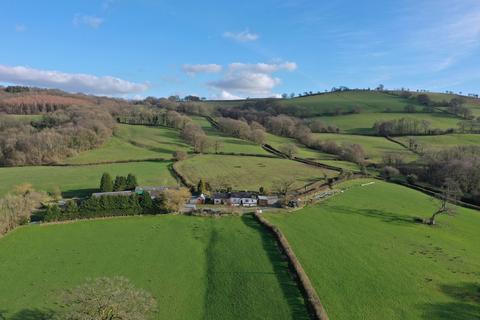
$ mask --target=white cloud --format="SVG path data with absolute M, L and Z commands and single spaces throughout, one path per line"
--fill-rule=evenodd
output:
M 36 86 L 48 88 L 56 88 L 72 92 L 80 92 L 94 94 L 117 95 L 124 94 L 139 93 L 145 91 L 149 88 L 148 84 L 131 82 L 118 78 L 110 76 L 104 76 L 100 77 L 93 75 L 85 74 L 65 73 L 57 71 L 42 70 L 21 66 L 15 66 L 15 67 L 0 65 L 0 82 L 4 82 L 30 86 Z
M 227 91 L 223 90 L 221 90 L 219 94 L 216 94 L 212 96 L 212 99 L 217 100 L 238 100 L 242 99 L 241 97 L 234 95 Z
M 27 28 L 24 24 L 17 24 L 15 27 L 15 31 L 19 33 L 24 32 L 28 29 Z
M 265 63 L 250 64 L 240 63 L 236 62 L 229 65 L 229 69 L 232 71 L 246 71 L 264 73 L 271 73 L 283 70 L 289 71 L 293 71 L 297 69 L 297 64 L 294 62 L 286 62 L 269 64 Z
M 73 24 L 76 26 L 85 25 L 92 28 L 96 29 L 100 27 L 103 23 L 105 19 L 92 15 L 86 15 L 76 14 L 73 19 Z
M 184 64 L 182 67 L 183 71 L 190 75 L 194 75 L 200 73 L 217 73 L 222 71 L 222 66 L 217 64 Z
M 207 83 L 207 85 L 216 90 L 220 90 L 219 98 L 223 97 L 227 99 L 232 96 L 236 98 L 243 97 L 267 97 L 278 96 L 271 91 L 281 83 L 281 79 L 272 74 L 279 71 L 294 71 L 297 67 L 296 63 L 292 62 L 286 62 L 270 64 L 264 63 L 250 64 L 240 63 L 236 62 L 229 65 L 227 70 L 221 79 Z
M 228 31 L 223 33 L 223 37 L 225 38 L 232 39 L 239 42 L 248 42 L 257 40 L 259 37 L 259 35 L 251 32 L 247 29 L 247 30 L 240 32 L 230 32 Z

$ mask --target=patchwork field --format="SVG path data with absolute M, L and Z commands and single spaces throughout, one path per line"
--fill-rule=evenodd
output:
M 295 187 L 298 187 L 323 178 L 325 173 L 328 176 L 333 176 L 337 174 L 336 172 L 308 166 L 294 161 L 274 158 L 250 157 L 205 155 L 198 155 L 175 164 L 176 169 L 183 175 L 193 184 L 197 184 L 200 179 L 208 182 L 212 185 L 216 185 L 227 183 L 237 190 L 257 190 L 262 186 L 270 190 L 277 179 L 295 177 L 296 181 Z
M 424 150 L 439 150 L 452 147 L 459 146 L 480 146 L 480 135 L 476 134 L 453 134 L 449 135 L 427 136 L 403 137 L 398 137 L 394 139 L 402 142 L 408 146 L 410 139 L 414 139 Z
M 200 125 L 204 131 L 209 137 L 215 141 L 219 141 L 221 145 L 219 152 L 232 153 L 257 154 L 268 154 L 261 146 L 249 141 L 244 140 L 229 136 L 224 134 L 212 126 L 210 122 L 206 119 L 202 117 L 192 117 L 193 121 Z
M 25 183 L 31 183 L 38 190 L 51 191 L 58 186 L 66 197 L 87 195 L 97 190 L 101 175 L 105 172 L 109 172 L 112 176 L 119 175 L 126 175 L 131 172 L 137 176 L 139 184 L 144 185 L 177 185 L 176 181 L 169 171 L 168 166 L 171 162 L 134 162 L 130 163 L 123 163 L 85 166 L 37 166 L 0 168 L 0 196 L 11 190 L 13 186 Z
M 431 129 L 442 129 L 444 130 L 452 128 L 458 128 L 457 123 L 462 119 L 447 114 L 438 112 L 429 114 L 425 113 L 417 113 L 413 114 L 403 113 L 365 113 L 335 116 L 326 116 L 317 118 L 328 124 L 332 124 L 340 128 L 341 132 L 355 134 L 371 134 L 375 131 L 372 129 L 376 121 L 386 121 L 404 118 L 410 118 L 418 120 L 425 120 L 429 122 Z
M 435 210 L 434 201 L 424 194 L 396 185 L 377 181 L 357 180 L 340 186 L 344 192 L 320 204 L 287 214 L 264 214 L 268 219 L 283 231 L 314 285 L 331 319 L 476 319 L 480 317 L 479 295 L 480 259 L 480 217 L 476 211 L 460 208 L 456 216 L 441 216 L 436 227 L 413 223 L 412 217 L 429 217 Z
M 369 161 L 374 162 L 381 162 L 383 155 L 390 153 L 398 154 L 404 156 L 406 160 L 414 160 L 417 156 L 412 152 L 397 144 L 387 140 L 383 137 L 340 134 L 317 134 L 314 136 L 324 141 L 334 141 L 340 145 L 344 143 L 358 144 L 362 146 L 367 155 Z
M 180 137 L 179 131 L 164 127 L 151 127 L 135 125 L 129 125 L 119 124 L 112 138 L 100 148 L 87 151 L 73 157 L 66 159 L 65 163 L 75 164 L 79 164 L 126 160 L 150 159 L 155 158 L 171 159 L 173 152 L 177 150 L 190 151 L 191 149 Z
M 30 226 L 18 229 L 0 240 L 0 316 L 7 319 L 47 319 L 41 316 L 46 309 L 55 310 L 55 300 L 61 290 L 73 287 L 92 277 L 121 275 L 130 279 L 135 285 L 152 293 L 157 300 L 159 313 L 154 319 L 308 319 L 301 294 L 289 275 L 286 264 L 282 260 L 273 240 L 251 216 L 216 219 L 179 216 L 159 216 L 155 217 L 134 217 L 43 226 Z
M 308 107 L 319 115 L 325 112 L 333 111 L 337 106 L 343 110 L 348 110 L 353 107 L 360 107 L 362 111 L 367 113 L 374 112 L 372 113 L 384 112 L 387 108 L 392 112 L 403 112 L 406 105 L 416 103 L 406 99 L 385 93 L 374 91 L 349 91 L 345 92 L 336 92 L 292 99 L 282 100 L 282 103 L 286 105 Z

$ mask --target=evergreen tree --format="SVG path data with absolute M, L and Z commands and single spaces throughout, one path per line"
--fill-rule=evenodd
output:
M 115 181 L 113 187 L 113 191 L 123 191 L 125 190 L 127 186 L 126 179 L 124 176 L 116 176 Z
M 100 187 L 100 191 L 103 192 L 109 192 L 113 191 L 113 187 L 112 180 L 111 176 L 107 173 L 104 173 L 101 178 Z
M 206 192 L 207 191 L 206 184 L 201 178 L 197 185 L 197 192 L 200 194 L 202 194 Z
M 126 179 L 126 188 L 129 190 L 135 189 L 138 185 L 136 176 L 130 173 L 129 173 Z
M 55 205 L 48 206 L 44 218 L 44 220 L 48 222 L 53 221 L 57 221 L 61 219 L 62 214 L 61 210 L 58 205 L 55 204 Z
M 154 205 L 149 192 L 144 192 L 144 193 L 140 199 L 140 204 L 143 210 L 143 213 L 148 214 L 153 214 L 154 212 Z

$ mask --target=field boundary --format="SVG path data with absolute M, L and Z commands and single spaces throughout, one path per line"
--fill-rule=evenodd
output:
M 301 290 L 305 297 L 308 307 L 315 319 L 322 320 L 329 320 L 327 313 L 321 302 L 319 297 L 312 284 L 308 276 L 299 261 L 289 243 L 287 239 L 280 230 L 280 229 L 275 226 L 262 217 L 259 213 L 255 212 L 254 215 L 259 222 L 271 233 L 274 235 L 281 249 L 286 256 L 289 263 L 295 273 L 294 277 L 300 286 Z

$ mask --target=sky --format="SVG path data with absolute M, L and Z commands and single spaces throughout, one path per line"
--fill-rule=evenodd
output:
M 329 90 L 333 87 L 372 88 L 382 84 L 391 89 L 398 88 L 419 89 L 442 92 L 448 90 L 465 93 L 480 93 L 480 0 L 361 0 L 244 0 L 240 1 L 96 0 L 45 1 L 0 0 L 0 83 L 63 89 L 67 91 L 139 99 L 149 96 L 195 95 L 212 99 L 231 99 L 251 97 L 271 97 L 286 93 Z

